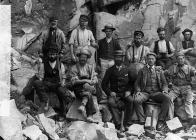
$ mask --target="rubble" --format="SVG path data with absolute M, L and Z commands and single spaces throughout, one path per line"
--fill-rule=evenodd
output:
M 166 123 L 168 127 L 171 131 L 174 131 L 183 127 L 181 123 L 178 118 L 179 117 L 176 117 L 168 121 L 166 121 Z

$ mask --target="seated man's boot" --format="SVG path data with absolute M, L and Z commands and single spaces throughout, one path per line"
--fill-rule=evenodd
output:
M 80 105 L 82 106 L 79 106 L 78 111 L 86 118 L 87 117 L 86 110 L 86 109 L 84 105 Z
M 156 128 L 157 131 L 163 131 L 164 130 L 166 126 L 164 122 L 162 121 L 158 121 Z

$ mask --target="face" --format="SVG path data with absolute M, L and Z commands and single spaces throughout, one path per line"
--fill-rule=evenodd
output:
M 156 58 L 152 55 L 148 55 L 147 60 L 147 62 L 149 66 L 153 66 L 155 64 L 156 60 Z
M 107 38 L 110 38 L 112 36 L 113 32 L 113 30 L 111 29 L 106 29 L 105 32 Z
M 50 22 L 50 27 L 52 28 L 56 28 L 58 23 L 58 20 L 55 20 Z
M 81 65 L 85 65 L 86 64 L 88 59 L 87 55 L 83 54 L 82 53 L 79 57 L 79 62 Z
M 185 32 L 184 35 L 184 39 L 186 40 L 190 40 L 191 38 L 191 33 L 189 32 Z
M 124 56 L 115 56 L 114 59 L 116 65 L 119 66 L 123 63 L 124 59 Z
M 164 40 L 165 38 L 165 31 L 162 31 L 158 33 L 159 38 L 160 40 Z
M 79 21 L 80 27 L 82 29 L 86 29 L 88 25 L 88 21 Z
M 57 58 L 57 53 L 49 52 L 48 54 L 48 58 L 50 62 L 54 62 Z
M 142 36 L 140 35 L 136 35 L 134 38 L 134 43 L 137 45 L 135 46 L 140 46 L 142 42 Z
M 177 61 L 179 65 L 183 65 L 185 61 L 185 60 L 184 56 L 178 56 L 177 59 Z

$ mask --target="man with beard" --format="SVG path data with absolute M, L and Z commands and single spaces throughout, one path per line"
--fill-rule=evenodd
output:
M 195 77 L 196 72 L 195 68 L 189 65 L 185 64 L 185 57 L 183 53 L 180 52 L 176 54 L 177 63 L 176 64 L 171 66 L 166 72 L 165 70 L 165 74 L 168 78 L 168 82 L 171 89 L 169 93 L 169 94 L 173 101 L 174 100 L 180 95 L 184 98 L 184 102 L 185 110 L 188 119 L 187 120 L 190 125 L 191 125 L 195 122 L 196 122 L 193 118 L 194 113 L 193 112 L 193 107 L 192 103 L 194 98 L 193 96 L 193 92 L 191 88 L 191 79 L 194 75 Z
M 102 82 L 102 88 L 107 95 L 108 97 L 108 102 L 110 110 L 112 114 L 114 123 L 116 128 L 122 130 L 123 132 L 124 127 L 123 127 L 121 119 L 121 115 L 124 114 L 125 108 L 128 105 L 131 109 L 132 107 L 132 99 L 130 89 L 130 79 L 128 73 L 128 69 L 123 63 L 125 54 L 124 53 L 122 50 L 116 50 L 114 53 L 114 58 L 115 64 L 107 70 Z M 127 123 L 126 121 L 125 124 Z
M 154 53 L 148 53 L 147 55 L 146 62 L 147 60 L 147 65 L 139 71 L 137 79 L 135 85 L 134 105 L 135 110 L 141 124 L 144 124 L 145 122 L 146 116 L 145 116 L 142 104 L 150 98 L 156 102 L 161 104 L 161 111 L 159 114 L 157 126 L 157 130 L 159 131 L 164 129 L 166 125 L 165 122 L 168 117 L 168 115 L 169 111 L 173 109 L 173 104 L 170 98 L 167 94 L 168 92 L 168 88 L 166 80 L 163 72 L 158 66 L 158 69 L 155 65 L 156 58 L 156 54 Z M 171 119 L 173 118 L 168 118 Z
M 35 88 L 37 94 L 39 98 L 42 103 L 42 107 L 46 112 L 49 108 L 49 101 L 48 92 L 54 92 L 57 94 L 60 104 L 60 116 L 63 117 L 64 117 L 66 102 L 67 104 L 69 100 L 68 97 L 71 97 L 67 94 L 69 93 L 65 86 L 65 68 L 63 64 L 59 62 L 58 58 L 57 60 L 58 50 L 56 44 L 53 44 L 47 49 L 46 54 L 47 52 L 47 57 L 48 59 L 41 64 L 37 75 L 36 75 L 39 80 L 35 80 L 33 84 Z
M 107 69 L 114 65 L 114 57 L 113 55 L 115 50 L 121 50 L 121 48 L 117 40 L 115 40 L 112 36 L 113 32 L 115 29 L 112 24 L 109 24 L 105 25 L 104 29 L 101 30 L 105 33 L 106 37 L 100 40 L 99 41 L 98 43 L 99 47 L 97 51 L 97 56 L 98 62 L 97 62 L 101 69 L 101 78 L 102 80 L 104 76 Z
M 159 36 L 159 40 L 154 42 L 150 48 L 151 52 L 154 52 L 157 56 L 157 58 L 156 65 L 161 66 L 162 66 L 163 69 L 167 69 L 172 63 L 171 64 L 172 57 L 174 53 L 175 50 L 173 46 L 170 41 L 166 40 L 165 39 L 165 29 L 161 27 L 160 26 L 157 30 L 158 36 Z
M 92 56 L 89 61 L 89 63 L 94 64 L 95 62 L 95 55 L 94 57 L 95 49 L 93 49 L 97 47 L 97 43 L 96 45 L 95 40 L 92 31 L 91 31 L 87 29 L 89 18 L 88 20 L 88 16 L 84 15 L 81 15 L 79 19 L 79 27 L 78 27 L 72 31 L 71 36 L 69 42 L 71 53 L 71 57 L 74 62 L 78 61 L 76 55 L 78 51 L 82 48 L 86 48 L 90 50 L 92 54 Z
M 42 34 L 39 40 L 40 40 L 41 46 L 42 44 L 43 61 L 46 59 L 47 59 L 47 53 L 48 47 L 52 45 L 52 44 L 56 44 L 57 50 L 58 48 L 58 53 L 59 53 L 63 51 L 64 48 L 65 50 L 65 45 L 66 41 L 65 36 L 62 30 L 61 30 L 57 27 L 58 23 L 58 21 L 57 17 L 51 17 L 49 20 L 49 29 L 45 30 Z
M 88 58 L 89 60 L 91 56 L 91 53 L 89 49 L 81 48 L 79 52 L 77 54 L 78 59 L 79 57 L 79 62 L 71 68 L 71 80 L 76 98 L 78 98 L 82 100 L 81 104 L 78 109 L 79 112 L 89 121 L 93 121 L 92 119 L 92 115 L 96 113 L 96 110 L 92 95 L 95 94 L 96 91 L 94 86 L 98 81 L 96 72 L 94 70 L 94 64 L 92 65 L 88 63 L 87 62 Z
M 129 62 L 132 63 L 136 63 L 136 62 L 145 64 L 145 59 L 146 55 L 149 51 L 149 48 L 143 45 L 142 44 L 142 40 L 144 36 L 144 33 L 141 31 L 135 31 L 134 34 L 134 39 L 132 43 L 128 45 L 128 48 L 126 52 L 126 56 Z
M 189 56 L 188 52 L 189 54 L 195 47 L 194 41 L 191 39 L 193 34 L 192 30 L 188 29 L 185 29 L 182 33 L 184 37 L 184 40 L 178 43 L 177 47 L 180 52 L 186 55 L 186 59 L 190 62 L 190 60 L 193 60 L 194 62 L 195 58 L 191 58 L 193 57 Z

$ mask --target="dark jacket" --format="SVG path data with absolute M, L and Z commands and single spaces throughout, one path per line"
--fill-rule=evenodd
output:
M 122 67 L 120 71 L 118 71 L 117 67 L 116 69 L 116 65 L 113 66 L 107 70 L 105 75 L 102 81 L 102 88 L 107 95 L 110 96 L 111 91 L 112 92 L 116 92 L 117 96 L 124 97 L 124 93 L 129 90 L 130 90 L 130 78 L 128 74 L 128 68 L 124 65 L 122 65 Z
M 135 83 L 135 88 L 136 92 L 141 92 L 145 90 L 146 86 L 147 79 L 148 75 L 148 72 L 149 70 L 147 66 L 146 66 L 139 71 L 137 79 Z M 158 85 L 161 91 L 166 91 L 167 93 L 168 89 L 167 82 L 165 76 L 164 77 L 164 72 L 159 68 L 155 67 L 155 71 L 158 79 Z
M 190 40 L 189 44 L 188 42 L 188 47 L 186 41 L 182 41 L 182 45 L 183 49 L 194 48 L 194 41 L 193 40 Z
M 113 54 L 115 50 L 120 50 L 121 48 L 117 40 L 116 40 L 112 38 L 112 40 L 108 43 L 107 44 L 106 38 L 104 38 L 100 40 L 99 41 L 98 43 L 99 47 L 97 51 L 97 57 L 99 62 L 99 58 L 106 59 L 106 60 L 108 59 L 112 59 L 114 58 Z

